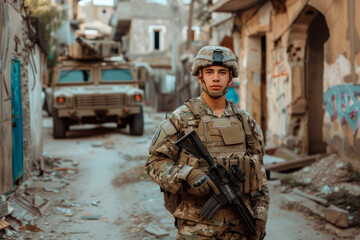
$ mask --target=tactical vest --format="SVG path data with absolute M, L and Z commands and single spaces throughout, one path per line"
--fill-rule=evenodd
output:
M 246 194 L 257 190 L 262 186 L 261 165 L 261 148 L 259 143 L 255 141 L 248 122 L 243 120 L 245 117 L 241 111 L 232 103 L 230 102 L 232 109 L 235 114 L 230 116 L 220 118 L 206 114 L 206 111 L 201 108 L 202 103 L 196 99 L 191 99 L 185 102 L 188 107 L 196 119 L 188 123 L 190 127 L 194 128 L 211 155 L 217 163 L 229 169 L 231 165 L 236 164 L 244 171 L 247 180 L 241 186 L 241 191 Z M 203 170 L 206 174 L 208 171 L 208 165 L 205 160 L 196 158 L 196 157 L 182 150 L 178 160 L 178 164 L 185 164 Z

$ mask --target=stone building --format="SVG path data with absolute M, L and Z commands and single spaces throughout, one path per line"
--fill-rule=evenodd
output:
M 189 16 L 191 1 L 187 0 L 134 0 L 132 1 L 117 1 L 116 9 L 110 23 L 113 28 L 112 32 L 112 36 L 115 41 L 122 41 L 122 46 L 126 55 L 133 61 L 146 62 L 150 65 L 154 72 L 154 82 L 150 82 L 146 89 L 146 96 L 153 96 L 148 98 L 149 104 L 160 110 L 171 110 L 175 108 L 178 103 L 174 100 L 180 98 L 179 91 L 182 87 L 181 81 L 184 79 L 181 58 L 186 52 L 187 33 L 189 22 Z M 201 27 L 199 22 L 193 17 L 191 20 L 191 29 L 190 40 L 192 48 L 206 44 L 208 39 L 208 30 Z
M 0 188 L 0 194 L 13 189 L 14 185 L 19 184 L 28 177 L 34 164 L 41 158 L 43 142 L 42 135 L 42 105 L 41 96 L 43 71 L 46 64 L 46 44 L 43 36 L 36 19 L 29 19 L 24 8 L 23 1 L 11 0 L 9 1 L 0 1 L 0 103 Z M 29 25 L 31 20 L 32 26 Z
M 57 39 L 58 39 L 59 45 L 59 49 L 61 54 L 66 54 L 67 48 L 67 46 L 69 46 L 71 42 L 75 41 L 76 35 L 76 31 L 80 29 L 80 25 L 81 21 L 78 18 L 78 11 L 79 7 L 78 4 L 78 0 L 56 0 L 55 3 L 57 4 L 57 8 L 60 10 L 65 10 L 67 14 L 67 19 L 63 21 L 62 22 L 61 26 L 54 34 Z
M 111 39 L 111 26 L 109 25 L 109 21 L 114 11 L 113 1 L 105 0 L 97 0 L 93 1 L 87 0 L 56 0 L 55 2 L 59 10 L 64 10 L 67 14 L 67 19 L 63 20 L 61 27 L 53 34 L 58 40 L 61 55 L 67 55 L 68 46 L 79 36 L 84 36 L 89 39 Z
M 114 1 L 104 0 L 99 0 L 89 1 L 84 0 L 80 1 L 79 0 L 77 18 L 80 22 L 79 29 L 76 33 L 78 35 L 84 35 L 88 38 L 102 38 L 111 39 L 111 34 L 112 28 L 109 24 L 109 21 L 112 16 L 114 12 Z
M 299 153 L 312 154 L 328 151 L 338 152 L 343 158 L 360 160 L 360 135 L 359 131 L 360 121 L 360 81 L 359 77 L 360 71 L 360 1 L 352 0 L 271 0 L 266 1 L 254 0 L 239 1 L 233 0 L 213 0 L 209 10 L 214 13 L 225 13 L 232 15 L 227 20 L 213 27 L 212 44 L 218 44 L 226 39 L 233 43 L 233 49 L 238 59 L 240 70 L 240 106 L 250 112 L 260 124 L 266 137 L 266 146 L 274 146 L 285 145 Z M 224 28 L 229 29 L 229 23 L 232 31 L 219 31 Z

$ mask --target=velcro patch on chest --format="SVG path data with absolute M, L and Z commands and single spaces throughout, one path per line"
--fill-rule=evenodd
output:
M 231 127 L 231 121 L 229 119 L 221 118 L 219 119 L 214 119 L 212 120 L 213 124 L 214 127 L 217 128 L 226 128 Z
M 240 126 L 231 126 L 233 127 L 223 128 L 219 129 L 223 138 L 225 144 L 228 145 L 239 144 L 244 142 L 245 140 L 244 132 L 238 127 Z

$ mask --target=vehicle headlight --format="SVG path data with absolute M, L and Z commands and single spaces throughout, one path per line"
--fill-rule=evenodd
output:
M 56 104 L 60 106 L 65 106 L 67 102 L 67 101 L 66 97 L 62 96 L 58 97 L 56 99 Z
M 134 101 L 137 102 L 141 102 L 142 100 L 142 95 L 138 94 L 136 94 L 132 97 L 134 97 Z

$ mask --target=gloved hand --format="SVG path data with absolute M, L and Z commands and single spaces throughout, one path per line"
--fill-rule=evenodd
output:
M 216 187 L 212 180 L 201 170 L 199 169 L 192 169 L 187 177 L 186 181 L 190 186 L 190 187 L 187 191 L 191 194 L 193 194 L 199 196 L 204 196 L 210 193 L 211 189 L 216 193 L 218 192 Z
M 250 240 L 260 240 L 264 239 L 265 235 L 265 230 L 266 224 L 263 220 L 257 219 L 256 220 L 256 235 L 251 235 L 249 239 Z

